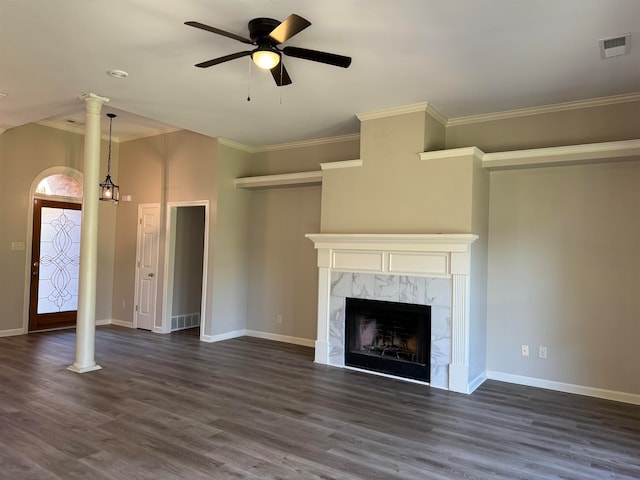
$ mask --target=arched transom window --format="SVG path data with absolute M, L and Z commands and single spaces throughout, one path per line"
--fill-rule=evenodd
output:
M 37 194 L 68 197 L 82 198 L 82 186 L 80 182 L 70 176 L 62 174 L 55 174 L 47 177 L 40 181 L 35 192 Z

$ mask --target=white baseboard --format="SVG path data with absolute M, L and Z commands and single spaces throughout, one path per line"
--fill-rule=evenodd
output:
M 114 325 L 129 328 L 133 328 L 133 323 L 132 321 L 128 321 L 122 320 L 112 319 L 111 322 L 112 325 Z
M 247 330 L 241 329 L 243 330 L 239 330 L 213 335 L 201 335 L 201 339 L 202 341 L 211 343 L 216 342 L 227 340 L 240 337 L 245 336 Z
M 0 337 L 23 335 L 25 333 L 23 329 L 21 328 L 17 328 L 19 329 L 14 329 L 0 330 Z
M 242 329 L 243 330 L 238 330 L 215 335 L 202 335 L 201 340 L 205 342 L 215 342 L 227 340 L 244 336 L 248 336 L 282 342 L 311 347 L 315 346 L 315 340 L 306 339 L 302 338 L 271 333 L 252 330 Z
M 489 379 L 511 383 L 535 387 L 588 396 L 627 403 L 640 405 L 640 395 L 617 391 L 553 381 L 542 379 L 492 371 L 488 371 L 487 376 Z
M 96 320 L 95 324 L 96 326 L 100 326 L 109 325 L 113 323 L 113 320 L 111 319 L 99 319 L 101 320 Z
M 469 383 L 469 393 L 473 393 L 483 382 L 487 380 L 487 373 L 488 372 L 484 371 L 480 374 L 474 379 Z
M 315 347 L 315 340 L 308 339 L 297 337 L 283 335 L 251 330 L 246 330 L 244 335 L 248 336 L 265 339 L 287 343 L 310 347 Z

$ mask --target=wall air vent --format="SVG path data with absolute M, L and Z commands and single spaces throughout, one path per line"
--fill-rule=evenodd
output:
M 603 59 L 614 57 L 627 54 L 630 52 L 630 33 L 605 39 L 599 41 L 601 57 Z

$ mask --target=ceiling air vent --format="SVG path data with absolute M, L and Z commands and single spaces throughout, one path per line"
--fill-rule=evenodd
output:
M 603 59 L 614 57 L 627 54 L 630 52 L 630 33 L 619 36 L 600 40 L 599 43 L 600 47 L 601 57 Z

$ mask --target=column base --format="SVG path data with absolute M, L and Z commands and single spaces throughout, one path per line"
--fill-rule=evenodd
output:
M 78 366 L 74 364 L 68 367 L 67 366 L 67 370 L 77 373 L 84 373 L 88 372 L 102 369 L 103 368 L 99 365 L 95 364 L 90 366 L 82 367 L 78 367 Z
M 468 378 L 468 367 L 463 365 L 450 364 L 449 369 L 449 390 L 460 393 L 469 394 L 470 392 Z
M 328 354 L 329 352 L 329 346 L 327 341 L 316 340 L 315 345 L 315 362 L 323 364 L 329 364 Z

